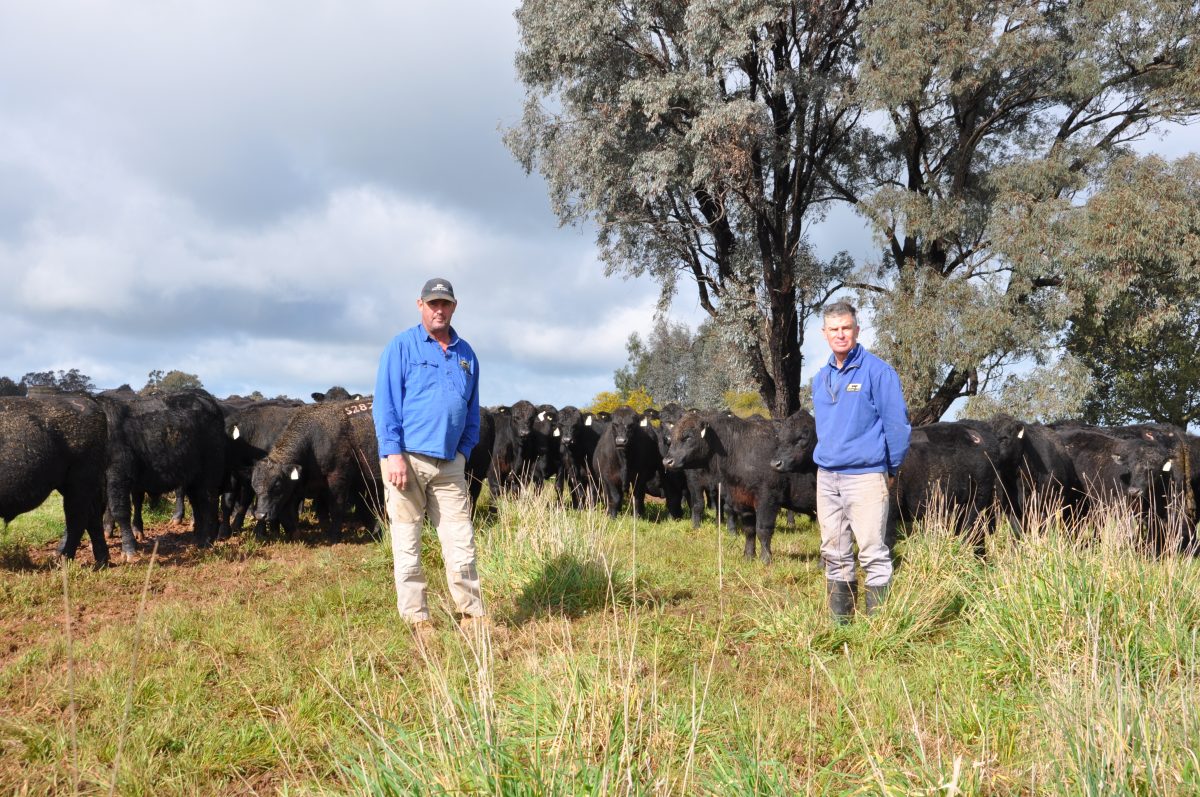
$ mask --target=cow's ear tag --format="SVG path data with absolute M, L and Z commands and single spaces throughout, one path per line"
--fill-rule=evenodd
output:
M 1112 460 L 1115 464 L 1116 463 L 1120 464 L 1121 460 L 1120 456 L 1113 454 L 1115 455 L 1111 455 Z
M 1163 472 L 1167 472 L 1171 471 L 1172 467 L 1172 461 L 1168 460 L 1162 468 Z
M 1024 435 L 1024 430 L 1023 428 L 1018 432 L 1017 439 L 1023 439 Z
M 545 411 L 541 411 L 537 416 L 537 420 L 540 421 L 544 421 L 546 415 Z
M 583 425 L 590 427 L 592 424 L 593 417 L 589 415 L 585 420 L 585 424 Z
M 561 433 L 560 429 L 556 428 L 555 428 L 553 432 L 553 437 L 560 437 Z
M 647 427 L 649 424 L 649 419 L 647 418 L 643 418 L 640 423 L 641 428 L 642 427 Z
M 236 424 L 233 428 L 231 435 L 232 439 L 236 440 L 240 438 L 240 429 Z
M 707 427 L 703 427 L 700 433 L 700 437 L 703 438 L 705 437 L 707 431 Z
M 299 469 L 294 467 L 290 473 L 290 480 L 297 481 L 300 479 Z

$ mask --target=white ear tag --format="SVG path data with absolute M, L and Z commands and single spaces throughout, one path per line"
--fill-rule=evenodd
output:
M 1017 439 L 1023 439 L 1024 435 L 1024 429 L 1022 428 L 1019 432 L 1017 436 Z
M 232 431 L 231 435 L 232 439 L 236 440 L 240 438 L 240 431 L 239 427 L 235 425 Z
M 700 433 L 700 437 L 703 438 L 705 437 L 707 431 L 707 427 L 703 427 Z
M 557 428 L 555 428 L 553 432 L 553 437 L 560 437 L 561 435 L 561 431 Z
M 647 418 L 643 418 L 640 423 L 641 428 L 642 427 L 646 427 L 649 425 L 649 421 Z
M 585 420 L 585 426 L 591 427 L 592 423 L 592 419 L 593 420 L 592 416 L 588 416 Z
M 1120 456 L 1118 455 L 1111 455 L 1112 460 L 1115 464 L 1116 463 L 1120 464 L 1121 460 Z
M 1172 461 L 1168 460 L 1162 468 L 1163 472 L 1167 472 L 1171 471 L 1172 467 Z
M 300 479 L 299 469 L 294 467 L 290 473 L 290 480 L 296 481 Z
M 545 411 L 543 411 L 538 413 L 537 420 L 540 421 L 544 421 L 545 419 L 545 415 L 546 415 Z

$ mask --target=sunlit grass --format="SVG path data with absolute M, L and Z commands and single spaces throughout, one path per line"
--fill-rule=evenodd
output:
M 1050 514 L 1017 540 L 1004 527 L 989 538 L 984 559 L 935 519 L 901 542 L 902 562 L 889 601 L 878 615 L 834 628 L 826 613 L 816 531 L 807 521 L 775 537 L 776 561 L 769 567 L 740 558 L 742 542 L 708 522 L 697 532 L 685 521 L 649 522 L 561 509 L 546 495 L 485 503 L 478 542 L 486 602 L 498 627 L 470 640 L 453 624 L 437 545 L 429 537 L 423 551 L 438 632 L 422 650 L 396 616 L 389 549 L 361 535 L 333 548 L 311 541 L 257 543 L 248 534 L 187 565 L 137 563 L 97 573 L 72 565 L 67 570 L 73 641 L 67 645 L 60 571 L 0 569 L 0 793 L 107 793 L 114 780 L 117 794 L 331 793 L 336 794 L 729 794 L 922 793 L 1176 794 L 1200 792 L 1200 722 L 1197 718 L 1200 571 L 1191 557 L 1148 557 L 1119 532 L 1120 518 L 1101 518 L 1088 534 L 1065 528 Z M 58 535 L 54 504 L 13 524 L 23 545 L 44 544 Z

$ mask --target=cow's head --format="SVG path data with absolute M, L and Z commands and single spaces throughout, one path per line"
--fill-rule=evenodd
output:
M 664 467 L 670 470 L 705 467 L 714 452 L 713 435 L 708 419 L 698 414 L 687 414 L 674 426 L 667 452 L 663 459 Z
M 284 506 L 301 492 L 305 476 L 303 466 L 296 463 L 280 463 L 268 457 L 257 462 L 254 466 L 251 477 L 251 485 L 256 495 L 254 517 L 259 520 L 278 521 Z
M 800 410 L 787 417 L 777 428 L 777 445 L 770 463 L 773 469 L 780 472 L 797 472 L 812 463 L 812 457 L 816 442 L 815 420 L 811 414 L 804 410 Z

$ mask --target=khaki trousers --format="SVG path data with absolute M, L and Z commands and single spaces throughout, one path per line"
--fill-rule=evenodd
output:
M 426 595 L 427 583 L 420 562 L 420 544 L 425 514 L 436 529 L 442 551 L 450 593 L 459 614 L 482 617 L 484 610 L 477 568 L 470 504 L 465 478 L 465 459 L 460 452 L 453 460 L 443 460 L 420 454 L 404 453 L 409 475 L 406 489 L 402 492 L 385 480 L 385 494 L 393 556 L 398 608 L 402 618 L 411 623 L 430 619 Z
M 859 561 L 865 572 L 866 586 L 881 586 L 889 583 L 893 572 L 891 553 L 885 541 L 889 506 L 889 489 L 886 475 L 882 473 L 844 474 L 817 469 L 817 517 L 821 533 L 821 552 L 828 580 L 848 582 L 856 581 L 852 543 L 857 543 Z

